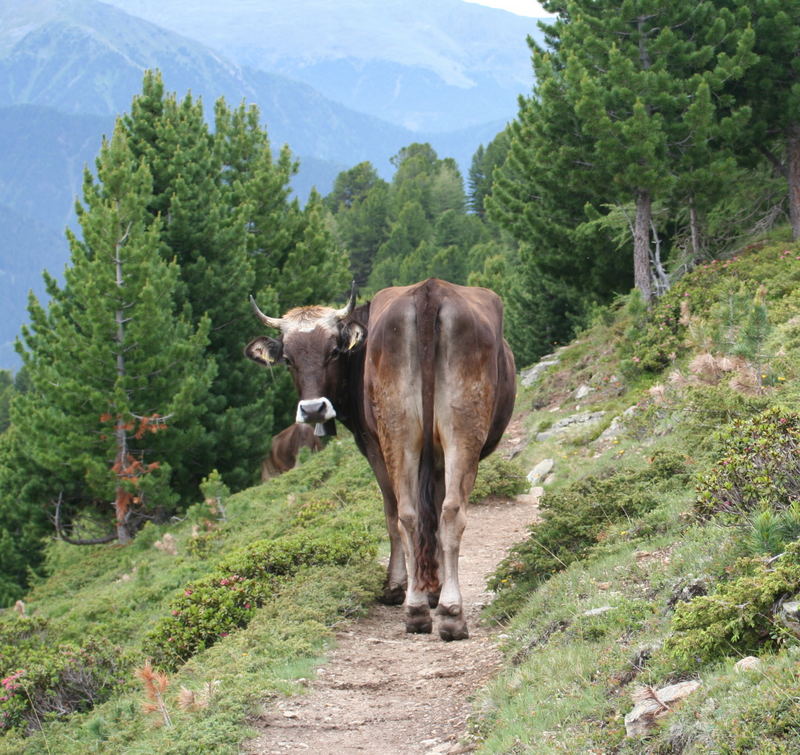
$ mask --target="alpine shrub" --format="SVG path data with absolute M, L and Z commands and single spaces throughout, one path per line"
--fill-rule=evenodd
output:
M 507 498 L 526 492 L 530 487 L 522 467 L 516 462 L 512 460 L 506 460 L 499 456 L 491 456 L 480 464 L 474 487 L 469 499 L 471 503 L 478 503 L 492 496 Z
M 707 663 L 727 656 L 757 654 L 765 649 L 773 649 L 780 645 L 786 633 L 773 620 L 773 607 L 781 598 L 796 595 L 800 590 L 800 543 L 792 543 L 776 562 L 760 559 L 742 559 L 736 567 L 743 575 L 719 586 L 712 594 L 696 597 L 690 601 L 678 604 L 672 621 L 672 633 L 665 643 L 665 652 L 684 670 L 695 668 L 698 663 Z
M 275 540 L 257 541 L 235 552 L 220 562 L 214 571 L 184 588 L 170 603 L 170 615 L 162 618 L 145 640 L 144 649 L 158 667 L 174 670 L 199 651 L 210 646 L 229 633 L 247 625 L 258 607 L 264 604 L 278 587 L 282 578 L 290 577 L 302 567 L 330 564 L 342 565 L 372 559 L 376 554 L 375 541 L 362 532 L 343 531 L 324 538 L 307 534 L 289 536 Z
M 0 731 L 18 729 L 31 730 L 40 728 L 47 715 L 56 714 L 60 716 L 89 709 L 108 698 L 122 682 L 128 662 L 121 654 L 120 649 L 104 638 L 87 638 L 79 645 L 54 643 L 52 637 L 58 633 L 50 630 L 49 622 L 42 618 L 13 615 L 0 620 Z
M 764 509 L 784 510 L 800 499 L 800 414 L 778 407 L 774 407 L 752 418 L 734 420 L 719 434 L 720 445 L 728 451 L 699 482 L 695 511 L 702 519 L 720 515 L 725 524 L 749 525 L 752 514 Z

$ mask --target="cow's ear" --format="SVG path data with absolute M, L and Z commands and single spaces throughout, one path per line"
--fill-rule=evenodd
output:
M 261 336 L 251 341 L 245 348 L 244 352 L 247 357 L 261 364 L 270 365 L 283 361 L 283 346 L 281 341 L 276 339 Z
M 356 322 L 348 322 L 342 329 L 340 336 L 340 346 L 342 350 L 351 353 L 356 351 L 363 346 L 366 340 L 367 332 L 366 328 L 362 325 Z

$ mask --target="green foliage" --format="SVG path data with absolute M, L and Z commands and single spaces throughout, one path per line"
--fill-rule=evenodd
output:
M 492 193 L 493 173 L 495 168 L 502 165 L 508 151 L 510 142 L 509 131 L 505 129 L 497 134 L 485 149 L 481 144 L 473 156 L 468 176 L 468 186 L 469 190 L 468 205 L 471 212 L 484 219 L 486 215 L 485 200 Z
M 794 301 L 800 280 L 800 268 L 793 248 L 775 244 L 765 248 L 753 244 L 729 259 L 712 261 L 700 265 L 681 279 L 648 310 L 635 292 L 627 298 L 621 320 L 627 328 L 617 347 L 625 374 L 632 377 L 645 373 L 657 373 L 687 354 L 691 347 L 715 354 L 735 356 L 752 362 L 759 368 L 772 363 L 777 367 L 781 360 L 778 356 L 787 346 L 784 339 L 775 337 L 775 323 L 782 322 L 797 309 Z M 791 375 L 789 363 L 781 369 Z
M 763 508 L 750 518 L 750 527 L 746 530 L 744 542 L 746 548 L 752 555 L 764 555 L 769 556 L 778 554 L 790 543 L 800 538 L 800 501 L 793 501 L 788 508 L 776 511 L 770 508 Z
M 86 172 L 83 204 L 78 207 L 83 239 L 69 233 L 72 253 L 63 288 L 46 275 L 51 300 L 47 312 L 32 296 L 29 307 L 32 325 L 23 328 L 24 344 L 18 344 L 32 387 L 17 397 L 11 415 L 30 470 L 42 471 L 51 501 L 61 494 L 85 507 L 115 501 L 119 539 L 130 537 L 126 515 L 132 497 L 150 510 L 171 511 L 178 493 L 186 493 L 184 470 L 190 465 L 190 446 L 201 431 L 198 408 L 204 404 L 216 366 L 201 359 L 209 336 L 209 322 L 203 318 L 194 328 L 177 312 L 178 267 L 159 256 L 161 222 L 148 223 L 148 206 L 153 196 L 151 171 L 134 157 L 124 130 L 118 125 L 111 140 L 103 144 L 97 166 L 97 181 Z M 9 479 L 5 495 L 25 494 Z
M 685 328 L 681 322 L 679 298 L 671 291 L 659 299 L 652 308 L 646 306 L 639 291 L 635 290 L 628 295 L 623 314 L 627 327 L 618 349 L 623 374 L 629 377 L 645 372 L 658 373 L 671 364 L 685 350 L 684 346 Z
M 145 652 L 152 656 L 157 665 L 170 669 L 175 669 L 201 650 L 210 646 L 231 632 L 247 625 L 257 609 L 270 597 L 278 584 L 277 577 L 290 577 L 302 567 L 367 561 L 375 556 L 375 548 L 370 539 L 362 533 L 346 531 L 330 537 L 299 535 L 266 541 L 257 541 L 223 559 L 213 571 L 202 579 L 188 585 L 170 604 L 171 615 L 163 618 L 145 640 Z
M 37 730 L 48 719 L 88 709 L 108 698 L 122 682 L 120 678 L 126 671 L 131 660 L 121 655 L 121 650 L 106 638 L 86 636 L 80 645 L 57 643 L 58 633 L 46 619 L 13 615 L 0 620 L 0 672 L 2 688 L 0 692 L 0 730 L 19 729 Z
M 682 454 L 670 451 L 658 451 L 646 466 L 610 469 L 599 475 L 587 477 L 543 498 L 541 506 L 542 521 L 531 526 L 528 538 L 512 548 L 510 554 L 499 564 L 488 585 L 499 594 L 489 611 L 497 617 L 508 617 L 517 611 L 530 592 L 543 582 L 584 556 L 602 540 L 605 531 L 620 520 L 630 520 L 655 509 L 662 491 L 686 481 L 686 459 Z
M 363 163 L 339 175 L 332 192 L 323 202 L 333 213 L 333 232 L 350 254 L 350 267 L 357 281 L 372 291 L 392 285 L 407 285 L 429 277 L 439 277 L 457 283 L 466 283 L 467 277 L 474 269 L 471 250 L 488 239 L 488 231 L 477 216 L 468 214 L 462 178 L 454 159 L 439 159 L 429 144 L 412 144 L 400 151 L 392 160 L 397 169 L 390 185 L 380 180 L 370 163 Z
M 733 655 L 751 655 L 779 647 L 787 639 L 773 617 L 774 604 L 782 597 L 793 596 L 800 592 L 800 544 L 793 542 L 775 564 L 758 559 L 745 560 L 736 566 L 741 575 L 721 585 L 710 595 L 697 597 L 687 602 L 678 604 L 672 622 L 672 633 L 665 644 L 665 651 L 683 670 L 694 669 L 697 663 L 707 663 Z
M 11 399 L 15 392 L 14 382 L 9 370 L 0 370 L 0 435 L 8 428 L 10 421 L 10 407 Z
M 678 433 L 685 438 L 696 456 L 716 456 L 724 452 L 724 446 L 720 444 L 719 430 L 738 418 L 743 419 L 763 412 L 769 404 L 769 399 L 764 396 L 750 396 L 734 390 L 726 385 L 688 386 L 681 401 L 681 424 L 676 428 Z
M 527 491 L 529 486 L 524 470 L 517 461 L 503 459 L 499 454 L 494 454 L 480 463 L 474 487 L 469 499 L 471 503 L 479 503 L 491 497 L 510 498 Z
M 720 514 L 724 522 L 745 526 L 753 514 L 766 509 L 778 511 L 787 509 L 800 498 L 800 414 L 778 407 L 774 407 L 752 418 L 736 419 L 720 433 L 718 443 L 726 452 L 699 481 L 695 513 L 704 518 Z

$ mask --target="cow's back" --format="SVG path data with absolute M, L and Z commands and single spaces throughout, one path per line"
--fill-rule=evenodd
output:
M 295 466 L 300 449 L 307 446 L 313 452 L 321 450 L 322 445 L 319 439 L 315 436 L 313 426 L 306 424 L 296 423 L 291 425 L 273 437 L 269 454 L 262 463 L 261 476 L 262 482 L 282 474 Z
M 401 433 L 406 440 L 403 451 L 408 454 L 418 452 L 422 442 L 426 398 L 432 399 L 434 436 L 438 446 L 444 424 L 454 424 L 481 440 L 481 458 L 493 450 L 510 418 L 514 401 L 514 360 L 503 336 L 503 308 L 500 298 L 489 289 L 462 286 L 435 279 L 430 279 L 418 284 L 385 289 L 376 294 L 371 304 L 365 368 L 366 413 L 384 448 Z

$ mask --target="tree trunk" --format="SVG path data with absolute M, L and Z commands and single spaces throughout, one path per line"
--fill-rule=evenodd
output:
M 695 263 L 699 261 L 701 253 L 700 248 L 700 236 L 699 221 L 696 208 L 691 201 L 689 206 L 690 222 L 691 243 L 692 257 L 692 262 Z
M 116 510 L 116 525 L 119 544 L 127 544 L 132 540 L 127 524 L 128 509 L 131 502 L 131 496 L 122 486 L 117 485 L 114 505 Z M 115 464 L 113 468 L 119 480 L 123 477 L 129 462 L 128 456 L 127 433 L 122 415 L 117 414 L 115 430 L 116 452 Z M 118 378 L 123 379 L 126 373 L 124 355 L 125 321 L 122 307 L 115 312 L 115 318 L 117 329 L 115 339 L 117 344 L 116 369 Z M 129 225 L 115 247 L 115 283 L 120 290 L 124 284 L 121 252 L 131 227 Z
M 794 123 L 789 128 L 787 143 L 787 171 L 790 217 L 792 229 L 792 237 L 794 241 L 800 240 L 800 123 Z
M 650 266 L 649 241 L 649 232 L 651 221 L 651 197 L 648 191 L 640 190 L 636 196 L 636 214 L 634 228 L 634 278 L 635 286 L 640 292 L 645 303 L 650 306 L 653 296 Z
M 125 545 L 129 544 L 132 538 L 127 523 L 127 517 L 131 495 L 121 487 L 116 488 L 116 498 L 115 502 L 116 514 L 116 525 L 117 539 L 120 544 Z

